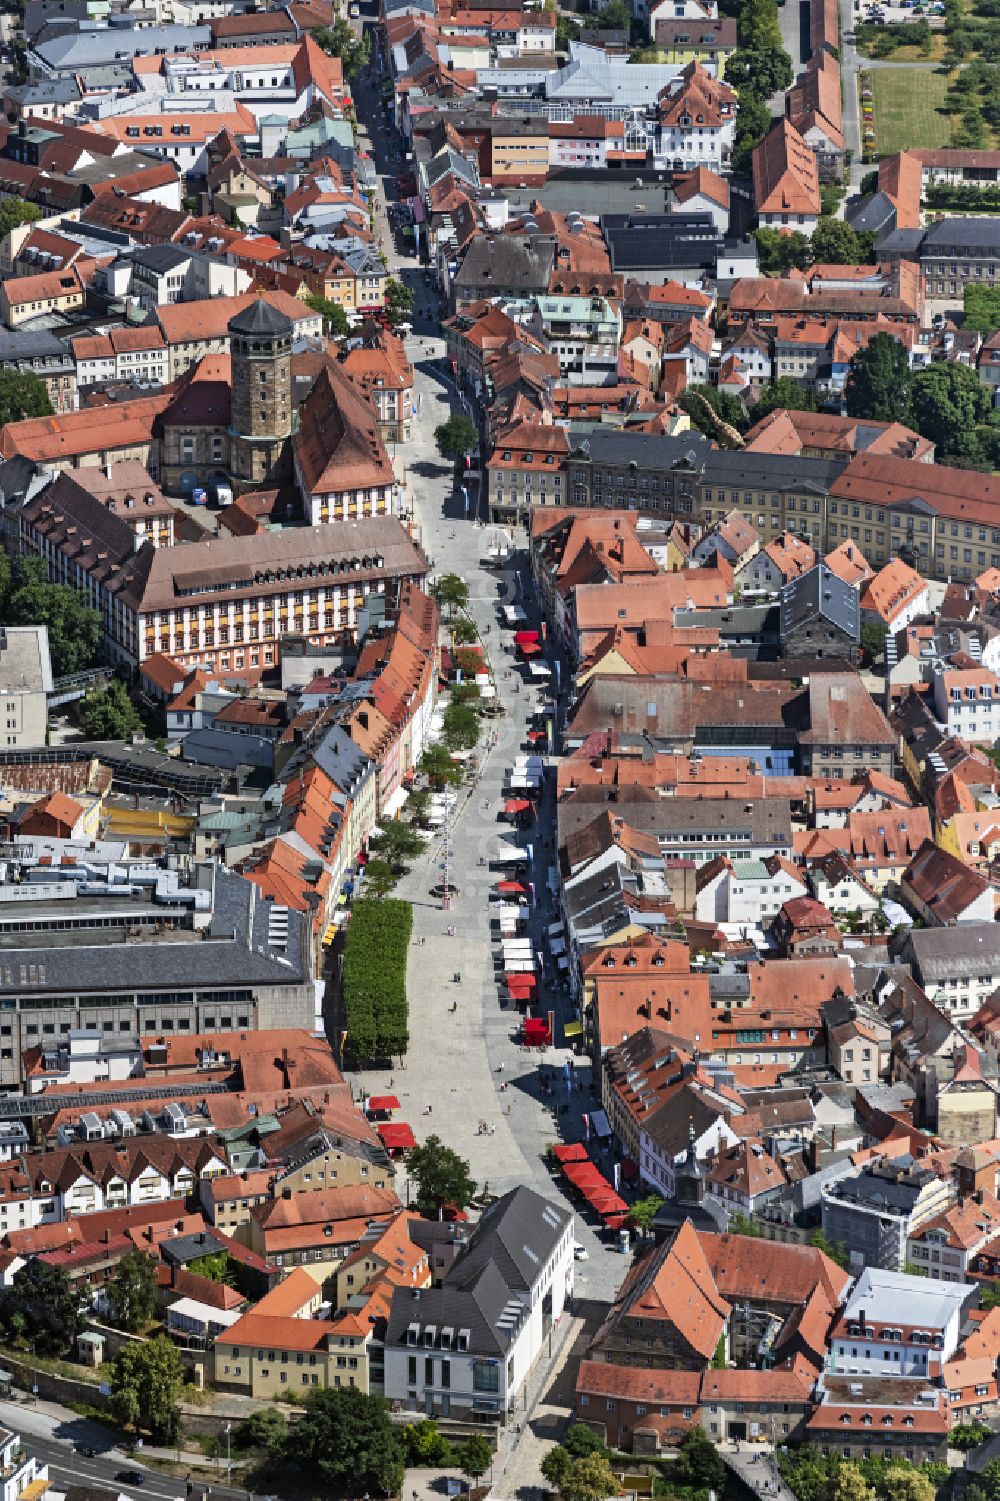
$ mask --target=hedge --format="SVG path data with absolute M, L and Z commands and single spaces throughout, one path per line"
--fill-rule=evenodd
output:
M 408 1047 L 408 1008 L 406 988 L 406 966 L 412 926 L 412 908 L 408 902 L 392 899 L 363 898 L 355 902 L 346 934 L 343 969 L 345 1052 L 355 1062 L 405 1053 Z

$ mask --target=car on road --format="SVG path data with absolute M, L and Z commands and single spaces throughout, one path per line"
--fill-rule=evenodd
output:
M 137 1487 L 143 1486 L 145 1482 L 145 1475 L 141 1471 L 134 1469 L 127 1469 L 116 1473 L 115 1480 L 122 1484 Z
M 75 1448 L 76 1453 L 83 1457 L 92 1459 L 97 1458 L 97 1450 L 90 1446 L 80 1445 Z
M 574 1258 L 578 1261 L 584 1261 L 589 1259 L 589 1253 L 586 1247 L 579 1243 L 574 1243 Z

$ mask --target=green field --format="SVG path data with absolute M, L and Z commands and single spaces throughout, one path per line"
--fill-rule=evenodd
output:
M 873 68 L 870 74 L 874 97 L 876 148 L 879 155 L 889 155 L 908 148 L 949 146 L 951 137 L 950 117 L 943 109 L 949 79 L 931 68 L 904 67 Z

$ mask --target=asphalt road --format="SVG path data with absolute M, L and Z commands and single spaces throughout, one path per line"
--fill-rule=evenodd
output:
M 84 1484 L 120 1491 L 134 1498 L 149 1497 L 153 1501 L 186 1501 L 185 1479 L 142 1466 L 141 1451 L 129 1455 L 116 1446 L 116 1436 L 97 1422 L 72 1415 L 62 1419 L 22 1402 L 0 1402 L 0 1422 L 11 1431 L 20 1434 L 26 1450 L 48 1465 L 50 1479 L 63 1487 Z M 247 1491 L 206 1482 L 195 1476 L 192 1496 L 198 1501 L 207 1489 L 210 1493 L 210 1501 L 247 1501 Z M 129 1486 L 114 1479 L 122 1470 L 138 1470 L 145 1476 L 142 1487 Z M 92 1459 L 74 1452 L 79 1445 L 97 1450 L 97 1457 Z

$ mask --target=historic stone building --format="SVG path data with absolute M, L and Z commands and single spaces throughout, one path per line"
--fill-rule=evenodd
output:
M 291 369 L 293 326 L 289 318 L 259 298 L 229 322 L 232 378 L 231 411 L 231 470 L 235 489 L 245 490 L 288 483 L 292 474 L 289 442 L 294 424 Z

